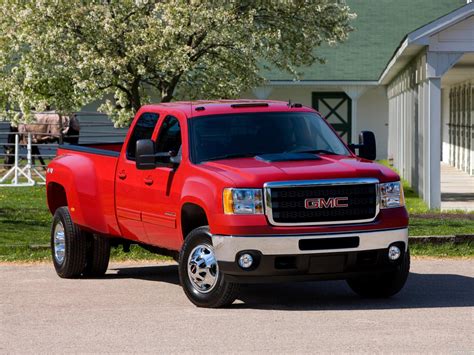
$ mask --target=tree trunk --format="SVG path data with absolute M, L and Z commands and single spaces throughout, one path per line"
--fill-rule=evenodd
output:
M 161 91 L 162 95 L 161 96 L 161 101 L 162 103 L 169 102 L 173 99 L 174 89 L 174 85 L 172 88 L 168 83 Z
M 140 78 L 136 78 L 132 83 L 131 87 L 129 100 L 131 106 L 134 110 L 136 112 L 140 109 L 141 105 L 140 90 Z
M 167 83 L 163 83 L 161 93 L 162 93 L 161 102 L 170 102 L 173 98 L 175 89 L 179 81 L 182 74 L 181 72 L 174 77 Z
M 163 95 L 162 94 L 161 101 L 163 103 L 170 102 L 172 100 L 173 96 L 171 93 L 171 95 L 167 93 Z

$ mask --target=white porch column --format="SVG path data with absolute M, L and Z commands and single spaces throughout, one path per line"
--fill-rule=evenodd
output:
M 425 146 L 427 157 L 424 168 L 425 172 L 424 176 L 428 177 L 425 182 L 425 198 L 427 203 L 430 208 L 440 208 L 441 204 L 440 175 L 441 132 L 441 78 L 429 78 L 426 84 L 428 89 L 427 102 L 428 113 L 424 132 L 426 145 Z
M 448 87 L 444 88 L 444 86 L 441 91 L 442 98 L 441 101 L 441 113 L 442 111 L 441 120 L 441 134 L 442 156 L 442 161 L 449 164 L 450 156 L 450 149 L 451 151 L 450 144 L 449 131 L 450 129 L 449 125 L 450 119 L 450 88 Z
M 367 89 L 367 86 L 355 85 L 353 86 L 343 86 L 342 88 L 347 95 L 348 95 L 351 100 L 351 139 L 352 143 L 358 143 L 358 123 L 357 110 L 358 100 Z
M 426 79 L 425 84 L 427 88 L 426 95 L 424 99 L 427 111 L 423 133 L 425 142 L 424 146 L 425 152 L 425 160 L 423 176 L 425 177 L 423 192 L 424 198 L 430 208 L 441 208 L 440 166 L 441 156 L 441 77 L 462 57 L 463 53 L 455 52 L 449 52 L 445 53 L 428 51 L 426 54 Z

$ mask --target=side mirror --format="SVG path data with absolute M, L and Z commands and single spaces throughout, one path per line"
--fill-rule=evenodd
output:
M 136 168 L 139 170 L 150 170 L 156 168 L 155 159 L 155 145 L 153 141 L 148 139 L 143 139 L 136 142 Z
M 352 144 L 348 147 L 355 153 L 355 149 L 359 149 L 358 156 L 369 160 L 376 160 L 376 142 L 374 133 L 370 131 L 362 131 L 359 135 L 359 144 Z

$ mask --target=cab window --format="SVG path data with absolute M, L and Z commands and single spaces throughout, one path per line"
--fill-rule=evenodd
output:
M 126 153 L 128 160 L 135 160 L 136 152 L 136 142 L 141 139 L 151 139 L 156 125 L 158 121 L 159 115 L 155 113 L 143 113 L 139 118 L 135 125 L 128 144 Z
M 181 135 L 181 130 L 178 119 L 173 116 L 167 116 L 164 120 L 162 124 L 157 138 L 156 145 L 156 153 L 174 151 L 180 154 L 181 142 L 182 144 Z

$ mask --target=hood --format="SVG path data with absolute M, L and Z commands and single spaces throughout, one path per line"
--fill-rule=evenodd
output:
M 329 156 L 323 155 L 317 160 L 279 161 L 270 162 L 254 158 L 245 158 L 229 159 L 202 163 L 201 167 L 208 169 L 220 174 L 233 181 L 235 187 L 262 187 L 265 182 L 299 180 L 312 180 L 346 178 L 376 178 L 381 182 L 386 182 L 399 180 L 399 176 L 390 169 L 380 164 L 355 157 L 339 156 Z

